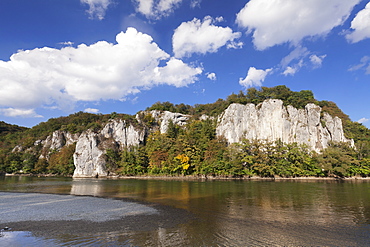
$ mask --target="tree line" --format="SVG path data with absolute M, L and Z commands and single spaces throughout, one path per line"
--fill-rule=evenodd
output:
M 164 175 L 177 176 L 188 175 L 246 177 L 254 176 L 267 177 L 336 176 L 340 177 L 359 176 L 365 177 L 370 175 L 370 130 L 361 124 L 353 122 L 333 102 L 315 100 L 312 92 L 308 90 L 294 92 L 283 85 L 271 88 L 263 87 L 259 90 L 251 88 L 245 93 L 232 94 L 225 99 L 219 99 L 215 103 L 191 106 L 183 104 L 174 105 L 168 102 L 157 102 L 145 110 L 171 111 L 192 115 L 185 127 L 180 127 L 170 122 L 167 133 L 162 134 L 158 131 L 153 131 L 142 145 L 128 147 L 123 150 L 113 147 L 106 150 L 106 167 L 110 174 L 129 175 Z M 205 120 L 198 120 L 200 115 L 216 116 L 222 112 L 232 103 L 248 104 L 249 103 L 258 104 L 269 98 L 282 99 L 285 105 L 291 105 L 297 108 L 302 108 L 308 103 L 313 103 L 321 106 L 323 110 L 334 116 L 339 116 L 343 121 L 346 138 L 354 138 L 356 147 L 352 148 L 343 143 L 331 143 L 328 148 L 319 153 L 312 152 L 306 146 L 295 143 L 288 144 L 277 141 L 271 142 L 264 140 L 244 140 L 238 144 L 229 144 L 221 137 L 216 137 L 216 120 L 209 118 Z M 87 129 L 100 130 L 108 120 L 117 118 L 126 120 L 135 125 L 139 125 L 134 116 L 116 113 L 106 114 L 94 114 L 79 112 L 66 117 L 54 118 L 29 129 L 6 124 L 0 122 L 0 171 L 11 173 L 23 172 L 28 173 L 49 173 L 63 175 L 72 175 L 74 170 L 73 157 L 75 145 L 65 146 L 60 151 L 52 150 L 41 158 L 42 144 L 35 141 L 44 139 L 55 130 L 63 130 L 78 134 Z M 139 113 L 144 115 L 143 120 L 145 127 L 152 128 L 157 124 L 150 114 Z

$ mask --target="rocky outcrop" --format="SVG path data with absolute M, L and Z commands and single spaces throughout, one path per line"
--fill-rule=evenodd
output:
M 254 139 L 270 141 L 280 140 L 286 143 L 290 143 L 295 142 L 308 145 L 312 150 L 319 151 L 327 147 L 330 141 L 339 142 L 352 142 L 344 137 L 341 120 L 337 117 L 332 117 L 325 112 L 321 118 L 321 108 L 314 104 L 309 104 L 303 109 L 297 109 L 291 106 L 284 107 L 283 101 L 276 99 L 269 99 L 258 105 L 250 104 L 245 105 L 237 104 L 231 104 L 219 117 L 216 131 L 218 136 L 224 136 L 229 143 L 240 142 L 243 138 L 252 140 Z
M 105 165 L 105 159 L 104 155 L 105 151 L 100 149 L 99 146 L 100 142 L 101 142 L 99 134 L 95 133 L 89 130 L 81 134 L 76 144 L 76 148 L 75 152 L 73 156 L 74 161 L 75 169 L 73 177 L 90 177 L 107 176 Z
M 308 145 L 312 150 L 319 151 L 327 147 L 330 142 L 350 142 L 354 146 L 353 141 L 345 138 L 341 120 L 337 117 L 332 117 L 328 113 L 322 112 L 320 107 L 314 104 L 309 104 L 303 109 L 297 109 L 291 106 L 284 106 L 282 100 L 271 99 L 257 105 L 251 104 L 244 105 L 238 104 L 232 104 L 218 117 L 216 131 L 217 136 L 224 136 L 229 143 L 239 142 L 243 139 L 256 139 L 270 141 L 280 140 L 286 143 L 295 142 Z M 97 131 L 88 130 L 80 134 L 72 134 L 66 131 L 59 130 L 54 132 L 44 140 L 35 141 L 34 146 L 42 147 L 41 158 L 49 158 L 51 152 L 60 151 L 63 147 L 76 143 L 76 148 L 73 157 L 75 166 L 74 177 L 100 177 L 108 175 L 105 155 L 108 148 L 120 150 L 145 143 L 145 138 L 151 133 L 155 131 L 166 134 L 170 122 L 183 127 L 192 116 L 188 115 L 166 111 L 154 111 L 139 112 L 136 116 L 136 121 L 119 119 L 111 120 L 101 129 Z M 19 152 L 23 150 L 23 146 L 17 145 L 12 152 Z M 198 120 L 214 119 L 203 115 Z
M 154 110 L 150 112 L 150 113 L 155 120 L 159 123 L 159 129 L 162 134 L 167 132 L 170 121 L 179 126 L 184 126 L 191 116 L 179 113 L 175 113 L 167 111 L 162 112 L 155 110 Z
M 44 140 L 37 140 L 34 144 L 35 146 L 39 145 L 43 145 L 43 150 L 41 156 L 40 154 L 40 158 L 48 158 L 50 152 L 55 151 L 60 151 L 60 150 L 63 146 L 67 146 L 74 143 L 78 140 L 79 136 L 79 134 L 74 134 L 70 133 L 70 132 L 57 130 L 52 133 L 53 134 L 49 136 Z
M 135 127 L 123 120 L 111 120 L 99 132 L 95 133 L 89 130 L 81 134 L 78 138 L 74 155 L 74 163 L 76 168 L 73 177 L 95 177 L 108 176 L 105 165 L 106 165 L 104 154 L 107 147 L 117 147 L 121 150 L 127 147 L 139 145 L 144 143 L 145 139 L 149 132 L 155 129 L 150 130 L 144 127 L 140 128 Z M 152 111 L 144 114 L 150 114 L 155 121 L 161 133 L 166 133 L 167 131 L 169 122 L 171 121 L 175 124 L 181 126 L 185 125 L 190 116 L 178 113 L 174 113 L 166 111 L 162 112 L 158 111 Z M 136 119 L 141 123 L 141 119 L 137 114 Z
M 123 120 L 112 120 L 106 124 L 102 130 L 96 133 L 90 130 L 83 132 L 79 137 L 76 144 L 76 149 L 74 155 L 74 161 L 75 169 L 73 177 L 101 177 L 107 176 L 105 154 L 107 148 L 116 147 L 121 150 L 124 148 L 137 145 L 143 143 L 146 135 L 146 130 L 137 128 Z
M 105 139 L 111 139 L 115 141 L 119 146 L 122 150 L 122 148 L 141 144 L 144 142 L 146 134 L 146 130 L 145 128 L 140 130 L 136 128 L 132 125 L 131 124 L 127 124 L 126 121 L 120 120 L 113 120 L 108 123 L 105 126 L 100 133 Z

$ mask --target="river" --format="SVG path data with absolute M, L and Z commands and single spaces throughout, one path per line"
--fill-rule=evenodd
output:
M 12 177 L 0 177 L 0 246 L 85 246 L 227 246 L 370 246 L 370 181 L 305 180 L 207 180 L 129 179 L 76 179 L 68 178 L 16 176 Z

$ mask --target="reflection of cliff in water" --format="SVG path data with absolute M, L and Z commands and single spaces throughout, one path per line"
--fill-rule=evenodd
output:
M 181 208 L 204 215 L 209 215 L 209 220 L 222 222 L 219 218 L 246 219 L 251 219 L 267 221 L 276 221 L 284 223 L 304 222 L 318 224 L 333 224 L 337 222 L 352 224 L 363 222 L 370 222 L 370 195 L 367 194 L 370 183 L 364 182 L 353 183 L 349 182 L 342 183 L 337 181 L 277 181 L 273 182 L 259 181 L 185 181 L 163 180 L 141 180 L 73 179 L 70 193 L 76 195 L 87 195 L 120 198 L 129 198 Z
M 298 180 L 278 180 L 274 181 L 262 180 L 231 180 L 227 181 L 211 180 L 194 180 L 124 179 L 119 180 L 109 179 L 79 179 L 22 177 L 7 177 L 0 179 L 0 191 L 12 191 L 71 194 L 78 195 L 87 195 L 112 198 L 124 198 L 147 202 L 151 205 L 160 204 L 167 206 L 165 210 L 180 208 L 189 211 L 195 218 L 172 227 L 164 227 L 165 223 L 172 222 L 173 218 L 167 218 L 160 222 L 155 222 L 159 227 L 146 232 L 140 231 L 120 232 L 110 233 L 116 240 L 125 242 L 129 238 L 129 243 L 136 246 L 265 246 L 370 246 L 369 232 L 370 212 L 370 181 Z M 175 219 L 179 219 L 181 215 L 176 214 Z
M 192 222 L 180 226 L 174 230 L 162 229 L 147 234 L 147 239 L 151 239 L 161 245 L 171 245 L 176 242 L 182 245 L 189 245 L 188 239 L 190 238 L 199 245 L 217 245 L 234 246 L 257 245 L 326 245 L 330 243 L 335 246 L 356 246 L 359 242 L 368 243 L 366 226 L 358 223 L 368 221 L 370 209 L 370 198 L 366 195 L 368 183 L 343 183 L 336 181 L 286 181 L 276 182 L 254 181 L 210 181 L 206 182 L 176 181 L 147 181 L 146 185 L 151 184 L 145 194 L 146 200 L 165 203 L 191 211 L 199 218 L 196 222 Z M 145 244 L 138 234 L 134 234 L 135 244 L 140 245 Z
M 175 229 L 168 229 L 160 228 L 147 234 L 144 239 L 142 233 L 133 233 L 132 237 L 136 245 L 145 245 L 145 240 L 150 239 L 159 245 L 169 245 L 173 243 L 192 244 L 187 241 L 190 237 L 199 244 L 207 245 L 212 244 L 239 245 L 264 243 L 268 245 L 298 243 L 304 243 L 313 245 L 317 243 L 324 245 L 328 239 L 335 245 L 356 245 L 355 232 L 360 223 L 370 222 L 370 196 L 367 195 L 369 183 L 365 182 L 358 183 L 330 181 L 196 181 L 150 180 L 134 180 L 74 179 L 72 185 L 71 193 L 81 195 L 106 196 L 120 198 L 130 198 L 185 209 L 196 215 L 200 220 L 182 225 Z M 317 236 L 314 240 L 311 235 Z
M 81 195 L 100 196 L 104 187 L 103 188 L 102 184 L 99 180 L 95 179 L 73 179 L 70 194 L 73 195 Z

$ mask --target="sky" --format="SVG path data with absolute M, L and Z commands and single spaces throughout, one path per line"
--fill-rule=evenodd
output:
M 135 114 L 157 102 L 185 103 L 190 105 L 212 103 L 231 94 L 253 87 L 285 85 L 293 91 L 312 90 L 316 99 L 334 101 L 351 119 L 370 127 L 370 2 L 363 0 L 232 0 L 225 1 L 204 0 L 0 0 L 0 120 L 8 123 L 31 127 L 47 120 L 81 111 L 105 114 L 113 112 Z

